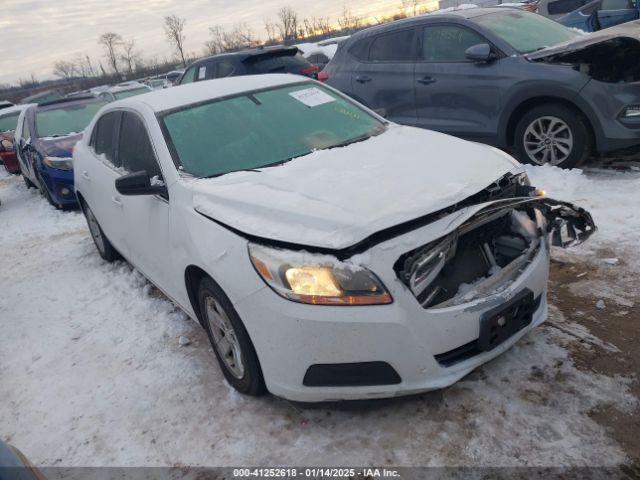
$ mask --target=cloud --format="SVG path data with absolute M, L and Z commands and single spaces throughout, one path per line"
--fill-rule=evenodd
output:
M 72 58 L 76 54 L 89 54 L 94 62 L 104 61 L 103 53 L 97 42 L 99 35 L 107 31 L 117 32 L 126 39 L 135 38 L 138 48 L 145 57 L 157 56 L 171 58 L 173 54 L 164 37 L 162 26 L 164 16 L 174 14 L 187 19 L 185 30 L 187 51 L 201 53 L 203 45 L 207 39 L 209 26 L 218 25 L 229 27 L 239 22 L 250 24 L 257 36 L 264 36 L 264 19 L 275 19 L 279 8 L 288 5 L 295 9 L 301 18 L 308 16 L 329 16 L 335 21 L 345 5 L 355 14 L 366 16 L 399 8 L 400 0 L 288 0 L 56 0 L 2 0 L 2 10 L 0 18 L 0 41 L 3 67 L 0 71 L 0 83 L 14 83 L 20 78 L 26 78 L 33 74 L 40 79 L 51 77 L 52 65 L 56 60 Z

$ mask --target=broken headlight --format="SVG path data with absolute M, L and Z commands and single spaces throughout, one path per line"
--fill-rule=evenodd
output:
M 392 302 L 392 298 L 380 281 L 371 271 L 356 265 L 339 261 L 333 257 L 265 247 L 255 244 L 249 244 L 249 254 L 253 265 L 259 275 L 271 289 L 281 296 L 290 300 L 302 303 L 322 305 L 373 305 L 388 304 Z

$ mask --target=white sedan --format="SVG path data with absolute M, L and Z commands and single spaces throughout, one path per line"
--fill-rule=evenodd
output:
M 577 207 L 545 198 L 531 186 L 517 161 L 495 149 L 426 130 L 394 125 L 324 84 L 293 75 L 261 75 L 205 81 L 112 102 L 99 112 L 74 150 L 75 183 L 78 199 L 101 257 L 110 262 L 123 256 L 206 330 L 226 379 L 239 391 L 250 395 L 267 391 L 292 400 L 315 401 L 395 396 L 445 387 L 505 350 L 545 319 L 550 238 L 565 245 L 581 242 L 596 229 L 589 214 Z

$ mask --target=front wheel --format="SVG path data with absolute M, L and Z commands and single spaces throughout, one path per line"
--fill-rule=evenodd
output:
M 205 328 L 225 378 L 233 387 L 241 393 L 251 395 L 260 395 L 266 390 L 257 355 L 249 336 L 238 314 L 228 298 L 221 289 L 212 279 L 205 277 L 200 283 L 198 295 L 199 306 Z
M 517 157 L 520 161 L 536 165 L 551 165 L 563 168 L 572 168 L 578 166 L 588 159 L 592 150 L 593 140 L 591 132 L 586 124 L 586 120 L 576 111 L 563 105 L 555 104 L 546 104 L 533 108 L 522 117 L 515 128 L 515 148 Z
M 121 258 L 119 254 L 107 238 L 89 206 L 83 201 L 81 204 L 81 208 L 85 216 L 92 238 L 100 256 L 108 262 L 112 262 Z

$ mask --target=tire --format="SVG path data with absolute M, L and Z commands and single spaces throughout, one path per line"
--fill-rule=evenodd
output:
M 255 396 L 263 394 L 266 390 L 262 373 L 255 349 L 245 328 L 239 316 L 227 296 L 217 284 L 208 276 L 201 280 L 198 291 L 198 303 L 202 317 L 202 321 L 224 376 L 229 383 L 240 393 Z
M 593 147 L 594 139 L 584 117 L 574 109 L 560 104 L 543 104 L 528 111 L 517 123 L 514 140 L 516 155 L 521 162 L 536 165 L 550 164 L 563 168 L 573 168 L 580 165 L 590 157 Z
M 115 261 L 121 259 L 120 255 L 107 238 L 89 206 L 82 200 L 80 204 L 86 220 L 91 236 L 100 256 L 106 261 L 110 263 Z
M 51 196 L 46 184 L 43 179 L 41 175 L 36 171 L 36 175 L 39 183 L 40 185 L 40 189 L 39 187 L 40 192 L 45 198 L 48 202 L 48 203 L 57 209 L 60 209 L 60 206 L 54 202 Z
M 36 187 L 31 180 L 27 178 L 27 176 L 23 174 L 23 180 L 27 188 L 27 189 L 36 188 Z

